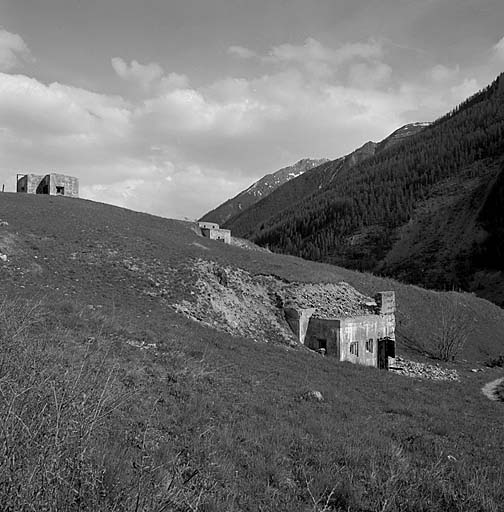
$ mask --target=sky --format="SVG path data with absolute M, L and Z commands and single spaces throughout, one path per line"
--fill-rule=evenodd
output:
M 266 174 L 306 158 L 339 158 L 370 140 L 379 141 L 405 123 L 435 120 L 504 72 L 504 2 L 500 0 L 24 0 L 0 0 L 0 184 L 8 191 L 15 191 L 15 174 L 56 172 L 79 177 L 82 197 L 172 218 L 198 218 Z

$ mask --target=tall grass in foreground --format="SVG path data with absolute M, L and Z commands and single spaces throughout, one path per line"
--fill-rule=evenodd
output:
M 64 309 L 66 326 L 39 303 L 20 300 L 9 301 L 4 298 L 0 303 L 0 509 L 4 512 L 36 511 L 175 510 L 187 500 L 177 485 L 175 472 L 166 471 L 167 463 L 154 460 L 154 448 L 148 416 L 139 423 L 131 415 L 137 389 L 121 382 L 119 365 L 108 349 L 100 345 L 97 336 L 78 341 L 74 328 L 85 318 L 68 304 Z M 106 326 L 104 319 L 94 317 L 99 332 Z M 146 402 L 141 406 L 151 406 L 152 414 L 157 404 Z
M 443 394 L 451 389 L 414 386 L 435 396 L 426 400 L 410 390 L 411 382 L 376 370 L 339 364 L 307 354 L 231 339 L 227 341 L 213 331 L 197 341 L 193 325 L 176 334 L 183 339 L 178 343 L 164 340 L 162 332 L 139 332 L 112 317 L 68 304 L 47 306 L 35 301 L 0 300 L 0 510 L 4 512 L 45 511 L 212 512 L 267 511 L 304 512 L 501 511 L 504 500 L 504 469 L 499 464 L 502 448 L 498 430 L 473 414 L 455 418 L 459 405 L 443 410 Z M 301 399 L 305 385 L 299 378 L 302 369 L 307 367 L 307 383 L 322 391 L 327 400 L 319 404 Z M 158 350 L 155 354 L 128 346 L 126 339 L 157 338 Z

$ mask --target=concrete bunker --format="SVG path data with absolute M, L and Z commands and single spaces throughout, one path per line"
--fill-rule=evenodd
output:
M 209 222 L 197 222 L 203 236 L 213 240 L 218 240 L 228 244 L 232 243 L 231 242 L 231 231 L 227 229 L 220 228 L 218 224 Z
M 326 285 L 328 292 L 324 299 L 319 290 L 325 285 L 318 285 L 319 296 L 314 296 L 310 301 L 309 293 L 303 292 L 297 296 L 291 294 L 284 308 L 285 318 L 300 343 L 311 349 L 339 360 L 385 369 L 389 368 L 389 358 L 395 358 L 395 293 L 391 291 L 377 293 L 374 301 L 359 294 L 354 290 L 354 296 L 338 297 L 335 289 L 330 287 L 346 285 L 345 292 L 350 292 L 351 287 L 344 282 L 337 285 Z M 313 285 L 306 285 L 306 289 Z
M 63 196 L 77 198 L 79 197 L 79 182 L 78 178 L 61 174 L 53 173 L 44 175 L 28 174 L 17 174 L 16 191 L 20 193 L 37 194 Z

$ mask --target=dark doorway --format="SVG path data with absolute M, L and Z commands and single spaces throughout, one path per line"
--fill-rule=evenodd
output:
M 322 350 L 324 354 L 327 355 L 327 340 L 318 338 L 318 350 L 322 352 Z
M 388 339 L 377 339 L 377 367 L 380 369 L 388 369 L 388 364 L 387 343 Z
M 65 190 L 64 186 L 56 186 L 56 194 L 59 195 L 64 195 L 65 191 Z
M 385 338 L 386 344 L 386 353 L 387 357 L 390 357 L 395 358 L 395 340 L 392 339 L 388 337 Z
M 36 192 L 36 194 L 49 194 L 49 188 L 48 184 L 44 178 L 37 187 Z

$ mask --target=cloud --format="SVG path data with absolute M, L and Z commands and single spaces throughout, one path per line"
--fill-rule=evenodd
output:
M 431 78 L 436 82 L 442 83 L 443 82 L 447 82 L 455 78 L 457 78 L 460 72 L 460 66 L 458 65 L 452 68 L 439 64 L 432 67 L 429 73 Z
M 261 61 L 266 64 L 303 69 L 314 79 L 328 79 L 341 81 L 347 80 L 350 85 L 358 84 L 366 88 L 386 84 L 392 73 L 392 68 L 383 61 L 385 55 L 382 43 L 372 39 L 367 41 L 346 43 L 334 48 L 326 46 L 316 39 L 309 37 L 300 45 L 287 43 L 272 47 L 267 55 L 261 57 Z
M 482 85 L 474 78 L 465 78 L 461 83 L 454 86 L 450 89 L 451 93 L 453 97 L 457 103 L 461 102 L 473 95 L 481 89 Z
M 336 66 L 357 59 L 380 59 L 383 55 L 383 49 L 380 43 L 371 39 L 369 42 L 346 43 L 335 49 L 330 48 L 325 46 L 316 39 L 310 37 L 305 40 L 303 45 L 284 44 L 273 47 L 270 52 L 266 60 L 276 62 L 291 62 L 303 64 L 307 62 L 322 62 Z
M 33 58 L 29 49 L 25 42 L 19 35 L 12 33 L 0 28 L 0 71 L 9 71 L 15 68 L 20 67 L 26 62 L 30 62 Z
M 227 52 L 228 54 L 236 56 L 243 59 L 248 59 L 253 58 L 257 56 L 256 52 L 253 51 L 245 47 L 241 46 L 233 45 L 228 48 Z
M 162 67 L 157 63 L 153 62 L 146 64 L 141 64 L 134 59 L 129 65 L 122 58 L 116 57 L 111 59 L 111 63 L 114 70 L 119 77 L 140 87 L 145 92 L 151 91 L 154 87 L 168 89 L 184 87 L 188 84 L 188 80 L 186 76 L 181 74 L 173 73 L 166 75 Z
M 493 52 L 496 57 L 504 61 L 504 37 L 502 37 L 499 41 L 498 43 L 493 46 Z
M 119 77 L 141 91 L 141 96 L 127 88 L 127 96 L 97 93 L 59 83 L 45 84 L 34 78 L 17 74 L 0 73 L 0 177 L 8 184 L 16 172 L 57 170 L 81 177 L 81 196 L 170 217 L 197 217 L 246 187 L 263 175 L 305 157 L 340 157 L 369 140 L 379 140 L 406 122 L 431 120 L 446 112 L 478 88 L 479 84 L 470 74 L 448 67 L 427 68 L 408 80 L 398 80 L 383 48 L 378 42 L 347 43 L 331 49 L 310 37 L 300 45 L 287 44 L 273 47 L 259 74 L 245 78 L 229 76 L 196 87 L 183 75 L 167 72 L 157 63 L 128 62 L 119 57 L 112 59 L 112 66 Z M 256 64 L 267 57 L 258 55 Z
M 392 68 L 388 65 L 381 62 L 375 61 L 370 63 L 357 63 L 350 66 L 349 73 L 349 82 L 356 86 L 372 88 L 388 83 L 392 75 Z

